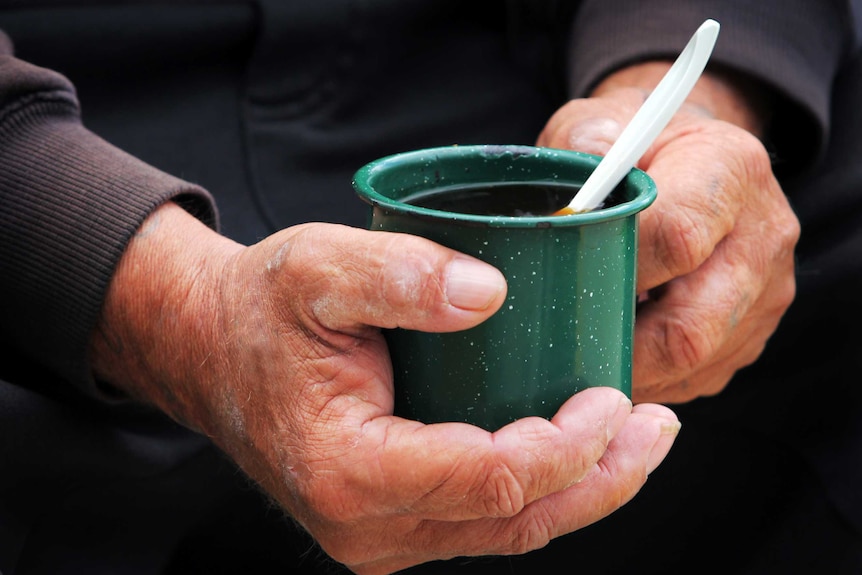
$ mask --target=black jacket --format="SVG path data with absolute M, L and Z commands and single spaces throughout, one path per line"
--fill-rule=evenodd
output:
M 773 87 L 778 97 L 769 136 L 783 184 L 804 226 L 799 252 L 799 296 L 759 362 L 739 374 L 724 394 L 676 408 L 685 425 L 673 452 L 637 498 L 610 518 L 504 567 L 512 570 L 559 552 L 577 556 L 585 572 L 687 573 L 707 557 L 726 572 L 808 572 L 808 561 L 823 556 L 822 571 L 837 573 L 835 560 L 858 561 L 862 514 L 862 412 L 857 295 L 862 277 L 862 174 L 856 166 L 862 131 L 855 103 L 862 97 L 850 8 L 847 2 L 704 0 L 470 1 L 153 1 L 0 0 L 0 65 L 0 573 L 188 573 L 212 560 L 211 572 L 229 572 L 233 557 L 251 573 L 267 573 L 277 565 L 318 572 L 319 560 L 302 555 L 311 543 L 278 516 L 205 439 L 144 408 L 104 394 L 90 377 L 85 350 L 112 272 L 130 235 L 155 207 L 171 197 L 226 234 L 248 244 L 282 227 L 311 220 L 364 224 L 364 208 L 350 188 L 351 173 L 370 159 L 406 149 L 457 143 L 532 143 L 547 119 L 568 98 L 584 95 L 607 72 L 641 58 L 674 57 L 704 18 L 716 18 L 723 29 L 711 63 L 746 72 Z M 831 515 L 830 549 L 801 527 L 828 511 Z

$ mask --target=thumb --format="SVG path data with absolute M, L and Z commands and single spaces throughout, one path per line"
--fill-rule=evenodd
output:
M 611 146 L 619 137 L 624 128 L 644 101 L 644 92 L 636 89 L 619 89 L 600 97 L 575 99 L 570 101 L 562 107 L 551 117 L 538 138 L 537 145 L 567 149 L 604 156 Z
M 368 325 L 387 328 L 400 327 L 433 332 L 456 331 L 475 326 L 491 316 L 505 300 L 506 282 L 502 274 L 493 266 L 420 237 L 404 234 L 365 230 L 333 224 L 310 224 L 296 227 L 284 246 L 289 245 L 289 256 L 281 256 L 283 262 L 276 266 L 268 261 L 267 269 L 279 268 L 284 276 L 279 279 L 293 286 L 290 306 L 302 306 L 301 315 L 311 314 L 325 328 L 348 332 Z
M 566 136 L 565 146 L 569 149 L 586 153 L 604 156 L 619 136 L 622 130 L 621 124 L 612 118 L 604 117 L 595 117 L 574 123 Z

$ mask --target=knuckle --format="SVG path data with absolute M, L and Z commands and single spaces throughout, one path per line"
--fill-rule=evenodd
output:
M 525 525 L 521 525 L 519 529 L 515 530 L 509 551 L 514 554 L 519 555 L 533 551 L 544 547 L 551 541 L 554 521 L 547 512 L 538 512 L 530 514 Z M 539 507 L 540 510 L 544 510 L 544 507 Z
M 301 224 L 287 230 L 283 230 L 266 239 L 261 243 L 274 243 L 273 249 L 265 263 L 264 268 L 266 273 L 273 277 L 287 276 L 301 278 L 317 272 L 321 264 L 329 264 L 334 251 L 334 248 L 325 231 L 314 224 Z M 327 266 L 326 273 L 330 272 Z
M 525 495 L 523 487 L 517 479 L 507 467 L 500 465 L 491 473 L 488 481 L 479 486 L 481 493 L 480 501 L 484 507 L 481 511 L 486 517 L 513 517 L 522 511 L 525 505 Z
M 443 285 L 432 263 L 427 258 L 421 257 L 397 238 L 389 238 L 385 247 L 380 253 L 379 268 L 373 285 L 381 290 L 381 294 L 386 306 L 396 313 L 411 311 L 429 309 L 443 299 Z
M 791 276 L 785 281 L 782 284 L 779 288 L 775 290 L 775 301 L 780 310 L 785 310 L 789 308 L 795 299 L 797 290 L 795 278 Z
M 521 555 L 544 547 L 553 539 L 554 521 L 544 506 L 536 506 L 532 511 L 515 521 L 497 524 L 497 528 L 487 531 L 478 543 L 482 550 L 482 554 L 507 555 Z
M 656 245 L 655 252 L 658 260 L 664 266 L 669 277 L 677 277 L 685 274 L 695 269 L 708 257 L 712 250 L 712 246 L 707 235 L 705 226 L 699 226 L 684 210 L 672 218 L 663 218 L 660 228 L 660 233 L 655 237 Z
M 742 131 L 738 133 L 738 137 L 735 144 L 740 152 L 739 157 L 745 162 L 746 174 L 757 182 L 771 181 L 775 179 L 772 168 L 772 161 L 767 150 L 761 141 L 755 136 L 748 132 Z
M 787 247 L 788 251 L 792 251 L 797 244 L 801 236 L 801 224 L 796 214 L 788 206 L 786 217 L 782 220 L 779 232 L 780 236 L 783 240 L 783 245 Z
M 661 353 L 659 357 L 663 358 L 664 368 L 670 372 L 680 373 L 693 371 L 713 355 L 716 346 L 710 331 L 701 328 L 692 316 L 683 316 L 675 315 L 662 323 Z

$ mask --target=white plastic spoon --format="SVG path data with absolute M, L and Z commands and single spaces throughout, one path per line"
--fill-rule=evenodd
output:
M 703 71 L 715 45 L 720 26 L 715 20 L 708 19 L 699 27 L 677 59 L 631 120 L 567 207 L 562 208 L 557 214 L 564 215 L 589 211 L 599 206 L 636 163 L 667 124 L 686 98 Z

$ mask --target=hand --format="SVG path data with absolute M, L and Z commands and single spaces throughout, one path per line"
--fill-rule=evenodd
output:
M 153 214 L 130 245 L 111 284 L 101 325 L 93 344 L 94 365 L 100 378 L 166 411 L 180 421 L 207 434 L 318 540 L 324 551 L 359 574 L 383 574 L 431 560 L 456 556 L 523 553 L 604 517 L 631 499 L 669 450 L 680 426 L 673 412 L 659 405 L 633 406 L 620 392 L 605 388 L 588 389 L 569 400 L 551 421 L 528 417 L 493 433 L 462 423 L 427 425 L 393 416 L 392 374 L 385 343 L 378 328 L 400 326 L 428 330 L 461 330 L 487 319 L 505 299 L 505 281 L 494 268 L 420 238 L 325 224 L 308 224 L 284 230 L 253 246 L 242 247 L 214 233 L 170 203 Z
M 761 118 L 748 89 L 737 92 L 729 78 L 706 75 L 637 166 L 651 174 L 659 190 L 656 202 L 641 214 L 638 273 L 639 304 L 635 328 L 633 394 L 635 401 L 682 402 L 721 391 L 737 370 L 756 360 L 795 295 L 794 250 L 800 231 L 798 222 L 772 172 L 768 153 L 754 134 L 762 130 Z M 538 140 L 539 145 L 604 154 L 646 97 L 645 86 L 654 86 L 668 65 L 655 63 L 631 68 L 607 79 L 590 98 L 570 101 L 553 116 Z

